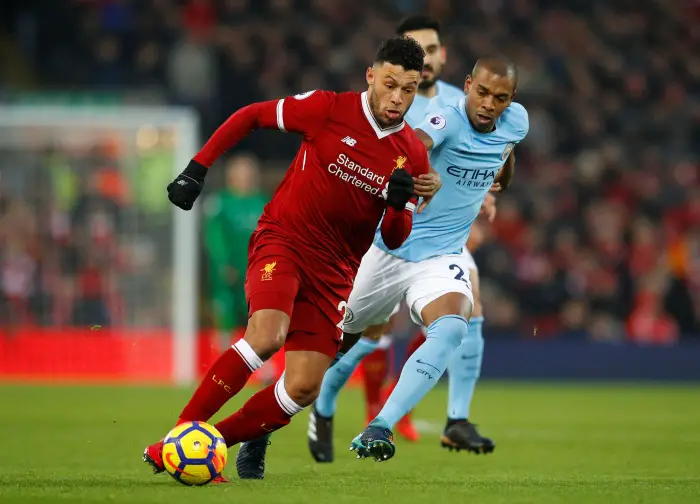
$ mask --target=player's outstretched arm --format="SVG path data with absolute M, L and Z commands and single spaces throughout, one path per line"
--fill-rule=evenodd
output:
M 195 161 L 208 168 L 226 151 L 237 144 L 244 138 L 253 131 L 260 128 L 279 129 L 277 115 L 278 100 L 250 104 L 240 109 L 230 116 L 214 133 L 198 153 L 194 157 Z
M 490 190 L 492 192 L 502 192 L 509 188 L 514 177 L 515 169 L 515 151 L 513 150 L 510 154 L 505 163 L 499 171 Z
M 170 201 L 177 206 L 185 210 L 190 210 L 201 192 L 208 169 L 224 152 L 234 146 L 255 129 L 263 128 L 300 133 L 310 137 L 322 127 L 335 98 L 335 93 L 323 91 L 312 91 L 277 100 L 255 103 L 242 108 L 229 117 L 215 132 L 200 151 L 196 154 L 187 167 L 167 188 Z
M 225 121 L 214 133 L 199 152 L 194 157 L 182 173 L 172 182 L 167 186 L 168 196 L 173 204 L 184 210 L 190 210 L 201 192 L 208 169 L 225 151 L 234 146 L 252 131 L 259 128 L 278 128 L 277 113 L 278 101 L 269 101 L 249 105 L 238 110 Z

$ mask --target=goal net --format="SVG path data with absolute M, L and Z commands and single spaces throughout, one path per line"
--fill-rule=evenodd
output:
M 196 211 L 184 212 L 169 204 L 164 186 L 186 165 L 198 146 L 196 115 L 188 109 L 155 107 L 96 108 L 0 106 L 0 378 L 150 381 L 166 380 L 185 385 L 195 378 L 198 290 L 198 236 Z

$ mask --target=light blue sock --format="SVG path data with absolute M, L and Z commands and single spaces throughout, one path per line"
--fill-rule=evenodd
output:
M 480 375 L 484 345 L 482 334 L 483 317 L 472 317 L 469 322 L 469 328 L 467 336 L 461 343 L 456 352 L 451 356 L 448 366 L 449 388 L 448 387 L 449 398 L 447 412 L 448 419 L 469 419 L 469 411 L 476 384 Z
M 315 408 L 318 414 L 328 418 L 333 416 L 336 410 L 337 398 L 340 391 L 364 357 L 374 351 L 378 347 L 378 342 L 367 338 L 361 338 L 342 358 L 325 373 L 322 384 L 320 393 L 315 403 Z
M 403 416 L 414 408 L 419 402 L 435 385 L 444 372 L 451 356 L 468 333 L 468 323 L 466 319 L 460 316 L 451 315 L 441 317 L 432 323 L 427 329 L 426 340 L 411 356 L 404 366 L 397 384 L 377 418 L 370 423 L 391 429 Z

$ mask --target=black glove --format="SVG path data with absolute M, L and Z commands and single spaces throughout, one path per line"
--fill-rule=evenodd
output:
M 174 205 L 184 210 L 191 210 L 195 201 L 202 191 L 205 177 L 208 171 L 206 167 L 195 161 L 191 160 L 185 170 L 172 182 L 167 186 L 168 198 Z
M 396 169 L 392 174 L 389 180 L 387 195 L 387 205 L 397 210 L 403 210 L 414 192 L 414 182 L 412 176 L 404 169 Z

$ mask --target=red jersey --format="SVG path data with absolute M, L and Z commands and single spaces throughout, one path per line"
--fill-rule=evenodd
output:
M 258 230 L 277 234 L 295 247 L 312 254 L 322 261 L 329 261 L 355 273 L 362 257 L 371 244 L 377 227 L 385 211 L 387 215 L 382 224 L 382 233 L 389 220 L 404 219 L 406 215 L 389 215 L 398 213 L 386 206 L 386 193 L 390 176 L 394 169 L 403 168 L 415 177 L 429 172 L 429 163 L 426 149 L 405 121 L 394 127 L 383 129 L 377 122 L 370 109 L 367 93 L 312 91 L 276 101 L 254 104 L 238 111 L 221 128 L 194 159 L 208 167 L 226 149 L 255 127 L 275 128 L 304 135 L 302 145 L 284 178 L 260 219 Z M 414 205 L 410 203 L 402 214 L 407 214 L 408 229 L 399 241 L 404 241 L 409 233 Z

